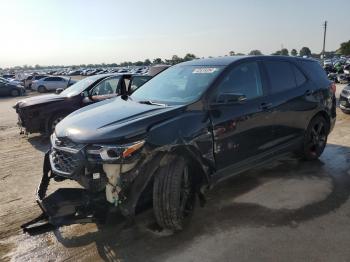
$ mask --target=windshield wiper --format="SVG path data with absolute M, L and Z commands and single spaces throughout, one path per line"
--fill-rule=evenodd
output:
M 167 105 L 168 104 L 158 103 L 154 102 L 150 100 L 145 100 L 141 101 L 137 101 L 142 104 L 154 105 L 166 107 Z

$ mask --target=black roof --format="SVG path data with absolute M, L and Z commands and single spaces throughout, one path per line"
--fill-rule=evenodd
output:
M 261 60 L 268 59 L 272 59 L 296 61 L 296 60 L 311 61 L 315 62 L 316 60 L 306 58 L 287 56 L 264 56 L 266 55 L 258 56 L 252 56 L 246 55 L 248 56 L 233 56 L 221 57 L 213 58 L 197 59 L 182 63 L 180 64 L 183 65 L 206 66 L 227 66 L 237 61 L 242 60 L 258 59 Z

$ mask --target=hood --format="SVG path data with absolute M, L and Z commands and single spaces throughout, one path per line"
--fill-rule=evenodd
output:
M 119 97 L 118 98 L 110 99 L 88 106 L 76 111 L 65 118 L 57 125 L 55 133 L 58 138 L 67 138 L 77 143 L 114 143 L 127 141 L 131 138 L 145 134 L 152 125 L 164 121 L 177 115 L 183 111 L 184 106 L 168 106 L 166 107 L 154 105 L 141 104 L 137 102 L 129 100 L 126 101 Z
M 65 97 L 55 94 L 50 94 L 46 95 L 43 95 L 27 98 L 23 100 L 18 101 L 15 107 L 21 108 L 29 106 L 47 103 L 55 101 L 61 101 L 65 99 Z

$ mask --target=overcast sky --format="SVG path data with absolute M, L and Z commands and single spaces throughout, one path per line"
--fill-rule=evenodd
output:
M 309 46 L 313 52 L 319 53 L 322 48 L 323 29 L 321 24 L 327 19 L 329 23 L 326 50 L 336 50 L 342 42 L 350 40 L 350 0 L 182 0 L 134 0 L 130 1 L 110 0 L 0 0 L 0 67 L 19 65 L 50 65 L 54 64 L 65 65 L 71 64 L 106 63 L 143 60 L 147 58 L 170 58 L 175 54 L 182 56 L 189 52 L 201 57 L 226 55 L 230 50 L 246 53 L 253 49 L 259 49 L 267 55 L 283 47 L 290 49 L 295 48 L 299 51 L 302 46 Z

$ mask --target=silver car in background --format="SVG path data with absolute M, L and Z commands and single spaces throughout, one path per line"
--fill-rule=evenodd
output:
M 54 76 L 50 76 L 32 82 L 31 89 L 38 92 L 43 93 L 49 91 L 54 91 L 59 88 L 61 89 L 65 89 L 70 86 L 77 82 L 78 81 L 72 80 L 69 78 Z

